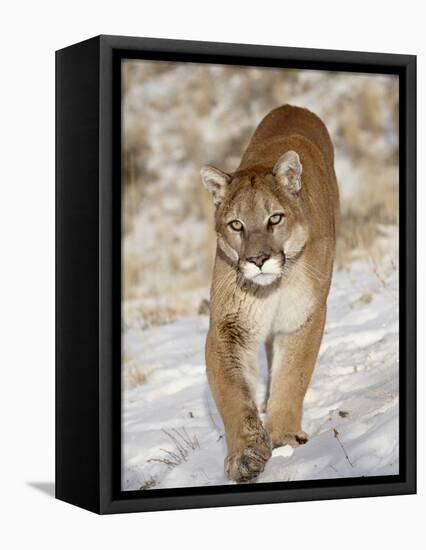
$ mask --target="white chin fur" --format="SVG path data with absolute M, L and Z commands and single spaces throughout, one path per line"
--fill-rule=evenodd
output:
M 279 276 L 280 275 L 267 274 L 263 274 L 261 273 L 255 277 L 248 279 L 252 282 L 259 285 L 260 286 L 267 286 L 273 283 Z
M 260 286 L 266 286 L 272 283 L 279 277 L 282 275 L 282 269 L 279 260 L 274 258 L 267 260 L 263 265 L 261 270 L 254 264 L 250 262 L 245 262 L 242 267 L 242 271 L 245 278 L 256 284 Z

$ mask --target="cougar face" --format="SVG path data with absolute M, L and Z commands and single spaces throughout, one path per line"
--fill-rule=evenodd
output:
M 210 167 L 215 173 L 209 175 L 215 177 L 216 184 L 222 175 L 225 182 L 220 194 L 214 192 L 220 189 L 210 188 L 216 205 L 216 229 L 219 247 L 240 273 L 248 280 L 260 286 L 270 285 L 285 274 L 286 262 L 297 256 L 304 246 L 307 238 L 306 224 L 299 204 L 298 191 L 290 188 L 287 181 L 275 174 L 248 174 L 229 176 Z M 212 182 L 208 174 L 204 174 L 208 182 Z

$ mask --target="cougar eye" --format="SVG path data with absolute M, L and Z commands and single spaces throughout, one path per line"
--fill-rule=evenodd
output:
M 280 213 L 278 213 L 273 215 L 269 218 L 268 223 L 271 225 L 276 225 L 280 223 L 284 216 L 284 214 Z
M 238 220 L 234 220 L 229 223 L 230 227 L 235 231 L 242 231 L 243 227 L 243 224 Z

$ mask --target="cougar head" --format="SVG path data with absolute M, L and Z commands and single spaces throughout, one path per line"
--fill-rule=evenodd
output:
M 288 151 L 278 159 L 272 171 L 257 170 L 237 172 L 231 175 L 211 166 L 204 166 L 201 170 L 201 177 L 205 186 L 211 194 L 216 208 L 215 217 L 215 225 L 219 247 L 235 268 L 248 280 L 258 285 L 268 286 L 283 276 L 287 262 L 296 258 L 303 249 L 308 237 L 307 225 L 300 202 L 302 165 L 298 154 L 294 151 Z

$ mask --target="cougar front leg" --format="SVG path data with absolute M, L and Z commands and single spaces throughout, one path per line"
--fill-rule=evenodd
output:
M 270 396 L 267 407 L 267 420 L 266 425 L 271 438 L 273 447 L 289 444 L 294 447 L 307 442 L 308 436 L 302 429 L 303 402 L 313 371 L 322 339 L 326 311 L 324 307 L 315 312 L 302 328 L 290 335 L 276 334 L 273 340 L 273 362 L 272 366 Z
M 269 436 L 260 419 L 254 397 L 253 379 L 256 359 L 255 354 L 247 350 L 237 342 L 231 342 L 224 337 L 220 337 L 215 331 L 210 331 L 207 339 L 206 356 L 208 380 L 218 409 L 223 421 L 228 450 L 228 454 L 225 460 L 225 471 L 229 479 L 239 482 L 248 481 L 256 477 L 264 468 L 266 461 L 271 457 L 271 444 Z
M 265 397 L 261 409 L 261 413 L 266 413 L 267 409 L 267 405 L 269 400 L 270 395 L 271 375 L 272 370 L 273 352 L 273 341 L 270 337 L 265 343 L 265 349 L 267 360 L 267 373 L 266 388 Z

